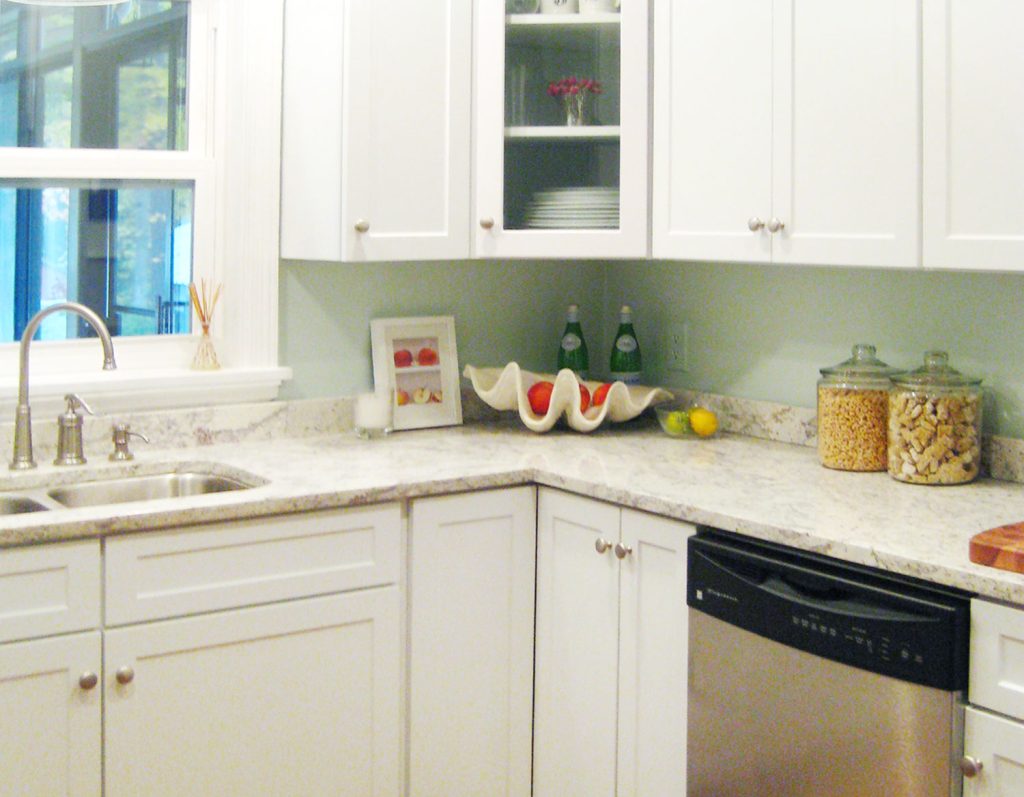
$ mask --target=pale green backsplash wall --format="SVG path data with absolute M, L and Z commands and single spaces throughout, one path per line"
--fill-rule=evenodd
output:
M 597 329 L 602 305 L 603 265 L 593 263 L 466 261 L 435 263 L 369 264 L 317 263 L 282 261 L 280 283 L 280 346 L 283 363 L 293 369 L 294 378 L 283 390 L 284 399 L 353 394 L 373 387 L 369 324 L 372 318 L 441 315 L 455 315 L 459 363 L 496 367 L 514 359 L 531 370 L 554 370 L 567 303 L 576 302 L 582 306 L 584 327 Z
M 844 360 L 855 342 L 875 343 L 880 357 L 896 367 L 917 367 L 926 348 L 945 348 L 955 368 L 984 379 L 988 432 L 1024 438 L 1024 275 L 984 274 L 654 262 L 526 262 L 466 261 L 435 263 L 349 265 L 284 261 L 281 265 L 281 360 L 295 371 L 285 398 L 352 394 L 373 385 L 368 322 L 374 317 L 454 314 L 461 364 L 498 365 L 514 359 L 530 369 L 552 369 L 567 302 L 579 302 L 594 372 L 607 371 L 607 351 L 621 301 L 633 303 L 648 382 L 813 408 L 818 368 Z M 684 321 L 688 332 L 687 372 L 668 371 L 666 336 Z
M 987 431 L 1024 438 L 1024 275 L 651 262 L 608 265 L 606 318 L 614 312 L 621 293 L 637 306 L 637 330 L 650 380 L 665 384 L 813 408 L 819 368 L 846 360 L 854 342 L 874 343 L 881 359 L 896 367 L 913 368 L 921 364 L 923 352 L 931 347 L 948 350 L 953 368 L 984 379 Z M 672 324 L 684 322 L 689 326 L 687 373 L 668 372 L 661 339 Z

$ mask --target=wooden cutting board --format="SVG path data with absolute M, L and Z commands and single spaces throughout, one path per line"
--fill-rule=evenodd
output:
M 969 557 L 972 562 L 1024 574 L 1024 521 L 991 529 L 977 534 L 970 540 Z

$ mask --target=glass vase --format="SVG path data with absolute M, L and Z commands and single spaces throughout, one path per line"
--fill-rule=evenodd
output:
M 204 323 L 195 355 L 194 356 L 191 368 L 199 370 L 215 370 L 221 368 L 209 330 L 209 325 Z

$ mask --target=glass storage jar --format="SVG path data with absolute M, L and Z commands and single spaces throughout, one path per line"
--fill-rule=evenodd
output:
M 886 467 L 887 422 L 889 401 L 890 376 L 898 370 L 877 359 L 875 346 L 857 343 L 852 348 L 852 357 L 834 366 L 820 369 L 822 375 L 817 388 L 818 432 L 818 451 L 821 464 L 830 468 L 853 471 L 884 471 Z
M 930 351 L 925 353 L 923 366 L 912 371 L 894 375 L 889 404 L 888 445 L 888 471 L 893 478 L 901 481 L 924 484 L 961 484 L 973 480 L 979 473 L 981 454 L 982 397 L 981 380 L 965 376 L 949 366 L 947 352 Z

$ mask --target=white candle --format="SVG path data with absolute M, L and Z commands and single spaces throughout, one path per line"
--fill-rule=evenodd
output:
M 354 411 L 354 425 L 357 432 L 371 434 L 390 430 L 392 425 L 392 399 L 390 391 L 385 392 L 363 394 L 357 395 Z

